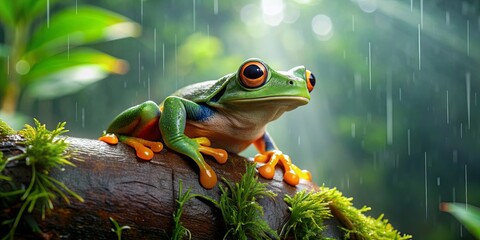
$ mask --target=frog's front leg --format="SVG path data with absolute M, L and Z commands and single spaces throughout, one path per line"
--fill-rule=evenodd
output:
M 203 187 L 210 189 L 216 185 L 217 181 L 217 176 L 213 170 L 205 161 L 201 153 L 213 156 L 217 162 L 222 164 L 226 162 L 228 156 L 226 151 L 222 149 L 217 149 L 209 147 L 211 142 L 205 137 L 195 138 L 190 138 L 184 134 L 187 119 L 195 121 L 204 121 L 214 114 L 214 111 L 207 106 L 203 105 L 175 96 L 170 96 L 165 99 L 163 107 L 162 115 L 160 119 L 160 127 L 164 142 L 170 149 L 183 154 L 193 159 L 198 166 L 200 171 L 200 182 Z
M 284 154 L 277 148 L 272 139 L 266 131 L 263 136 L 254 142 L 254 144 L 259 152 L 260 153 L 255 156 L 254 161 L 258 163 L 264 163 L 258 170 L 261 176 L 267 179 L 273 179 L 275 172 L 275 167 L 279 161 L 284 169 L 284 181 L 293 186 L 297 185 L 301 179 L 312 180 L 310 172 L 306 170 L 302 170 L 293 164 L 289 156 Z
M 160 134 L 158 126 L 158 121 L 161 114 L 159 107 L 154 101 L 147 101 L 146 102 L 130 108 L 121 113 L 115 118 L 107 129 L 106 134 L 98 139 L 110 144 L 116 144 L 120 141 L 134 148 L 138 157 L 145 160 L 152 160 L 154 152 L 160 152 L 163 148 L 163 144 L 160 142 L 150 141 L 145 139 L 156 140 L 160 140 Z

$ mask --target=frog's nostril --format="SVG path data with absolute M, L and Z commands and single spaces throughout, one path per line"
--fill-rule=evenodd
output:
M 294 81 L 292 80 L 291 80 L 288 82 L 290 83 L 288 84 L 293 86 L 294 85 Z

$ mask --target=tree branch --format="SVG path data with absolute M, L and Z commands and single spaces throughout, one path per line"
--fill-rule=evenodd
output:
M 198 182 L 198 170 L 193 161 L 168 149 L 158 154 L 150 161 L 144 161 L 137 159 L 132 149 L 122 144 L 112 146 L 96 140 L 69 137 L 70 148 L 73 152 L 72 161 L 77 167 L 66 167 L 64 171 L 56 170 L 51 172 L 51 176 L 60 181 L 86 200 L 82 203 L 73 198 L 70 205 L 62 201 L 56 201 L 54 210 L 48 214 L 44 221 L 39 221 L 41 229 L 55 238 L 110 239 L 115 238 L 109 218 L 113 218 L 121 225 L 129 225 L 131 229 L 124 231 L 122 235 L 127 239 L 164 239 L 170 236 L 173 220 L 172 215 L 176 208 L 180 180 L 182 181 L 184 191 L 191 187 L 191 193 L 202 194 L 218 200 L 220 192 L 217 186 L 211 190 L 204 189 Z M 191 231 L 193 239 L 222 239 L 226 230 L 219 210 L 207 202 L 194 198 L 185 205 L 181 223 Z M 278 169 L 273 180 L 266 180 L 259 177 L 259 181 L 268 183 L 268 188 L 278 195 L 275 199 L 263 199 L 259 201 L 264 209 L 264 217 L 272 228 L 279 230 L 289 217 L 288 207 L 283 199 L 286 194 L 293 195 L 302 189 L 315 190 L 319 187 L 309 181 L 302 182 L 296 187 L 292 187 L 282 181 L 282 170 Z M 232 154 L 225 165 L 218 165 L 213 159 L 206 157 L 219 178 L 223 178 L 231 182 L 238 182 L 245 171 L 245 158 Z M 17 136 L 0 139 L 0 149 L 6 157 L 21 154 L 23 148 L 17 144 L 21 139 Z M 24 164 L 8 164 L 5 174 L 13 176 L 15 180 L 28 184 L 30 174 Z M 342 239 L 343 235 L 337 226 L 342 226 L 336 218 L 325 221 L 327 225 L 326 236 Z

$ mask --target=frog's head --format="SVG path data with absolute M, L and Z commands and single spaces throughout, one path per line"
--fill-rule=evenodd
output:
M 260 59 L 249 59 L 242 64 L 237 72 L 226 76 L 226 80 L 222 89 L 212 101 L 218 101 L 217 104 L 239 107 L 257 107 L 262 106 L 265 108 L 273 108 L 277 106 L 287 111 L 308 103 L 310 99 L 310 93 L 313 89 L 316 81 L 314 75 L 303 66 L 294 67 L 288 71 L 276 71 L 272 69 Z

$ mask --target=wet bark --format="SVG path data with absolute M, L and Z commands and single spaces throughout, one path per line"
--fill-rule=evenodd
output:
M 122 144 L 112 146 L 96 140 L 69 137 L 70 147 L 73 152 L 72 161 L 77 167 L 65 167 L 64 171 L 58 170 L 51 171 L 51 176 L 66 184 L 69 188 L 84 198 L 83 203 L 72 198 L 69 205 L 62 201 L 56 201 L 54 210 L 48 214 L 44 221 L 38 221 L 43 232 L 54 238 L 81 239 L 116 239 L 115 234 L 111 231 L 112 225 L 108 219 L 112 217 L 121 225 L 127 225 L 132 228 L 122 232 L 123 239 L 168 239 L 171 233 L 173 220 L 172 215 L 176 207 L 180 180 L 184 190 L 191 188 L 191 192 L 205 195 L 215 199 L 219 199 L 218 185 L 210 191 L 205 189 L 198 183 L 198 170 L 193 161 L 166 148 L 150 161 L 144 161 L 137 159 L 132 149 Z M 183 225 L 191 231 L 192 239 L 222 239 L 225 232 L 221 214 L 214 206 L 207 202 L 194 198 L 185 205 L 182 220 Z M 282 181 L 282 171 L 278 169 L 273 180 L 258 179 L 269 184 L 268 188 L 277 194 L 276 199 L 262 199 L 260 202 L 264 209 L 264 217 L 272 228 L 279 230 L 289 217 L 288 207 L 283 199 L 286 194 L 292 195 L 303 189 L 313 190 L 318 188 L 314 183 L 303 181 L 296 187 L 290 186 Z M 245 171 L 246 158 L 231 154 L 226 164 L 220 165 L 210 158 L 205 157 L 220 178 L 233 182 L 238 182 Z M 22 154 L 22 148 L 18 145 L 19 137 L 0 138 L 0 149 L 6 157 Z M 24 164 L 10 164 L 4 173 L 27 185 L 29 178 L 29 171 Z M 334 218 L 325 222 L 327 228 L 325 235 L 333 238 L 344 239 L 338 227 L 340 221 Z

